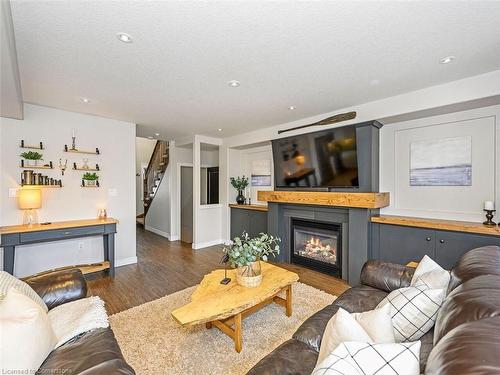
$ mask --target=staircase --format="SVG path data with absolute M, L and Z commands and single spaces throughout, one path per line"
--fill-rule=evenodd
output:
M 164 174 L 169 162 L 169 146 L 167 141 L 157 141 L 152 154 L 147 168 L 145 174 L 143 182 L 143 187 L 144 195 L 143 199 L 144 205 L 144 214 L 142 218 L 138 219 L 138 223 L 144 225 L 146 216 L 162 180 Z

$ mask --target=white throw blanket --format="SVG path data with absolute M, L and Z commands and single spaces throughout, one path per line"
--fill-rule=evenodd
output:
M 48 312 L 48 315 L 52 325 L 53 330 L 58 340 L 55 348 L 57 348 L 65 343 L 69 340 L 78 335 L 91 330 L 99 328 L 105 328 L 109 327 L 108 316 L 104 306 L 104 302 L 98 297 L 94 296 L 87 298 L 81 299 L 58 306 Z

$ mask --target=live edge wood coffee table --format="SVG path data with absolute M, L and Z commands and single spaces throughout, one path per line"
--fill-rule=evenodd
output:
M 299 278 L 297 274 L 265 262 L 261 262 L 263 278 L 260 286 L 252 288 L 242 287 L 236 283 L 236 270 L 228 270 L 228 276 L 232 280 L 227 286 L 219 283 L 224 277 L 224 270 L 216 270 L 205 276 L 191 297 L 191 302 L 173 311 L 172 316 L 181 326 L 192 326 L 205 323 L 207 328 L 216 327 L 233 339 L 235 344 L 235 350 L 239 353 L 242 348 L 242 319 L 246 316 L 273 302 L 285 307 L 286 316 L 292 316 L 292 286 Z M 285 298 L 278 296 L 280 292 L 285 292 Z

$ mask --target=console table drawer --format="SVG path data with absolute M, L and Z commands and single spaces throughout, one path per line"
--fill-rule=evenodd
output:
M 20 234 L 20 243 L 59 239 L 95 235 L 104 235 L 104 227 L 101 225 L 97 225 L 95 226 L 90 226 L 73 228 L 61 229 L 50 230 L 46 231 L 28 232 Z

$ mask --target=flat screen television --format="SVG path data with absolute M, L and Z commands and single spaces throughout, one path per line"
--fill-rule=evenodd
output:
M 293 136 L 277 139 L 272 141 L 275 176 L 275 188 L 348 188 L 359 187 L 356 136 L 356 127 L 351 125 L 327 130 Z

